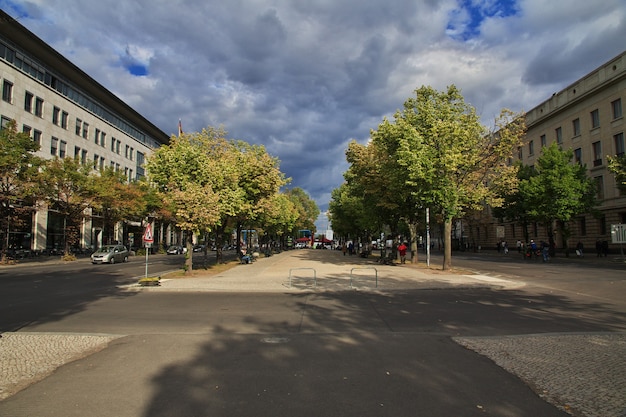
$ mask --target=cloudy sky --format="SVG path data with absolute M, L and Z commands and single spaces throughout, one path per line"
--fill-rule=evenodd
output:
M 341 184 L 347 165 L 344 152 L 350 139 L 364 143 L 385 116 L 392 115 L 415 90 L 425 84 L 441 90 L 454 83 L 490 127 L 502 107 L 518 111 L 528 110 L 626 49 L 626 0 L 227 0 L 178 0 L 90 1 L 88 8 L 82 0 L 0 0 L 1 8 L 168 134 L 176 134 L 179 118 L 186 132 L 199 131 L 204 127 L 224 125 L 231 138 L 264 145 L 269 153 L 281 159 L 281 170 L 293 179 L 291 186 L 303 188 L 325 212 L 332 190 Z M 317 228 L 326 229 L 326 220 L 319 219 Z

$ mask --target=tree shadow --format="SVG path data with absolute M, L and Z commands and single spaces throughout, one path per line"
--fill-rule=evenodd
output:
M 291 302 L 283 320 L 277 321 L 252 311 L 241 319 L 245 333 L 215 325 L 191 358 L 165 366 L 152 380 L 154 393 L 143 415 L 152 417 L 171 416 L 293 415 L 304 416 L 337 415 L 345 416 L 450 415 L 479 416 L 486 411 L 494 415 L 529 415 L 562 416 L 568 415 L 545 402 L 520 380 L 496 366 L 487 359 L 461 347 L 452 341 L 453 336 L 526 334 L 533 333 L 622 331 L 626 330 L 626 314 L 616 313 L 601 303 L 579 303 L 555 294 L 530 295 L 520 291 L 494 291 L 489 289 L 414 290 L 390 294 L 347 292 L 328 292 L 285 295 Z

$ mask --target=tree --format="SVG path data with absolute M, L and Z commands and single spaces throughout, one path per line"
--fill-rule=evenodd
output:
M 431 207 L 444 224 L 444 270 L 451 269 L 451 241 L 452 221 L 469 209 L 480 210 L 487 204 L 493 206 L 502 205 L 502 191 L 516 186 L 516 168 L 507 164 L 507 160 L 521 143 L 525 128 L 523 118 L 504 109 L 496 122 L 496 132 L 489 132 L 480 123 L 474 108 L 465 103 L 460 91 L 453 85 L 444 92 L 439 92 L 430 87 L 422 87 L 416 90 L 416 96 L 408 99 L 402 112 L 397 112 L 394 118 L 400 134 L 396 135 L 398 143 L 398 163 L 405 168 L 407 177 L 405 184 L 423 204 Z
M 81 164 L 79 160 L 71 158 L 57 158 L 46 161 L 41 170 L 40 179 L 39 193 L 50 209 L 59 213 L 63 219 L 64 247 L 64 256 L 70 256 L 70 248 L 72 244 L 77 244 L 80 236 L 80 225 L 86 214 L 86 210 L 94 205 L 97 195 L 94 183 L 96 174 L 90 166 Z
M 315 222 L 320 213 L 318 206 L 316 204 L 303 189 L 296 187 L 291 189 L 287 189 L 284 193 L 294 205 L 298 213 L 298 218 L 292 231 L 292 235 L 296 235 L 298 230 L 311 230 L 312 234 L 316 232 Z
M 155 184 L 164 197 L 171 205 L 170 209 L 174 216 L 177 224 L 186 234 L 188 238 L 187 244 L 188 254 L 185 264 L 186 273 L 191 274 L 193 267 L 192 243 L 189 239 L 194 232 L 211 230 L 219 224 L 221 210 L 220 203 L 225 196 L 221 196 L 215 191 L 223 188 L 226 177 L 234 172 L 235 167 L 224 166 L 223 161 L 213 159 L 209 151 L 215 147 L 226 146 L 225 141 L 221 139 L 223 131 L 214 129 L 205 129 L 199 134 L 183 134 L 177 137 L 172 135 L 169 145 L 160 146 L 145 162 L 149 180 Z
M 93 179 L 93 183 L 95 195 L 93 206 L 94 211 L 102 216 L 103 226 L 103 233 L 109 243 L 114 241 L 113 231 L 115 224 L 124 219 L 142 217 L 146 214 L 148 202 L 145 191 L 136 182 L 128 183 L 125 175 L 120 171 L 107 167 L 99 172 Z
M 0 232 L 3 238 L 0 238 L 1 262 L 6 262 L 6 252 L 10 243 L 10 226 L 19 221 L 24 211 L 31 207 L 33 201 L 23 202 L 33 196 L 38 170 L 42 160 L 34 154 L 40 147 L 27 134 L 17 131 L 15 121 L 11 120 L 0 132 Z
M 573 150 L 562 150 L 555 142 L 544 148 L 536 163 L 534 173 L 530 178 L 520 181 L 519 188 L 520 198 L 527 203 L 528 215 L 537 220 L 542 222 L 550 229 L 546 231 L 550 240 L 552 236 L 551 228 L 556 221 L 557 227 L 564 237 L 564 246 L 567 255 L 567 239 L 569 235 L 567 224 L 573 216 L 591 211 L 597 204 L 597 190 L 595 182 L 587 176 L 587 169 L 585 165 L 571 163 L 573 156 Z
M 608 166 L 609 170 L 615 174 L 616 183 L 618 188 L 623 192 L 626 192 L 626 155 L 622 154 L 622 155 L 613 157 L 609 156 L 607 157 L 608 161 Z

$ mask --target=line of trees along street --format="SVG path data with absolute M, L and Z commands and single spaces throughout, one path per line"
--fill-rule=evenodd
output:
M 456 86 L 450 86 L 444 91 L 438 91 L 427 85 L 415 90 L 415 96 L 407 99 L 402 110 L 398 110 L 391 120 L 385 118 L 371 134 L 367 145 L 351 141 L 346 152 L 349 169 L 344 173 L 345 183 L 333 191 L 329 207 L 335 234 L 370 239 L 386 229 L 396 236 L 406 231 L 410 237 L 413 262 L 417 262 L 417 246 L 419 234 L 425 230 L 425 210 L 429 207 L 432 221 L 442 226 L 444 243 L 443 270 L 451 269 L 452 225 L 454 220 L 473 216 L 488 208 L 503 221 L 512 221 L 524 225 L 536 220 L 550 227 L 556 222 L 564 237 L 568 236 L 568 223 L 574 216 L 590 212 L 597 205 L 595 184 L 587 175 L 585 166 L 572 163 L 572 150 L 563 150 L 555 144 L 544 148 L 536 166 L 530 167 L 511 163 L 514 153 L 523 145 L 526 130 L 524 114 L 503 109 L 490 130 L 482 126 L 474 108 L 467 104 Z M 623 185 L 626 178 L 624 157 L 610 159 L 612 168 Z
M 225 130 L 208 127 L 201 132 L 171 137 L 171 143 L 158 149 L 146 161 L 147 177 L 139 181 L 128 182 L 124 175 L 110 168 L 96 170 L 92 164 L 83 164 L 76 158 L 41 159 L 35 155 L 39 148 L 26 133 L 17 132 L 15 122 L 11 120 L 0 132 L 0 215 L 2 260 L 6 262 L 11 228 L 15 229 L 24 218 L 40 207 L 51 209 L 62 217 L 66 259 L 71 259 L 70 246 L 78 244 L 80 226 L 85 217 L 91 214 L 100 221 L 108 240 L 112 242 L 115 224 L 123 220 L 155 221 L 176 226 L 185 231 L 186 236 L 213 234 L 217 249 L 217 260 L 221 262 L 221 245 L 232 230 L 237 230 L 239 236 L 242 228 L 256 228 L 266 237 L 279 239 L 303 228 L 314 230 L 314 222 L 320 210 L 302 189 L 297 188 L 280 191 L 289 181 L 279 169 L 279 161 L 268 154 L 262 146 L 251 145 L 243 141 L 227 140 Z M 188 239 L 187 272 L 192 270 L 192 241 Z

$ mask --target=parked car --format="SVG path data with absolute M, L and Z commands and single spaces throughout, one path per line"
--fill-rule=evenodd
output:
M 203 245 L 199 244 L 201 245 L 195 245 L 193 248 L 193 252 L 204 252 L 206 247 L 207 246 Z
M 105 245 L 100 248 L 95 252 L 91 256 L 91 260 L 93 264 L 104 263 L 108 263 L 113 264 L 117 262 L 128 262 L 129 252 L 125 246 L 121 245 Z
M 179 245 L 173 245 L 169 247 L 166 252 L 169 255 L 174 255 L 183 254 L 187 253 L 187 248 Z

